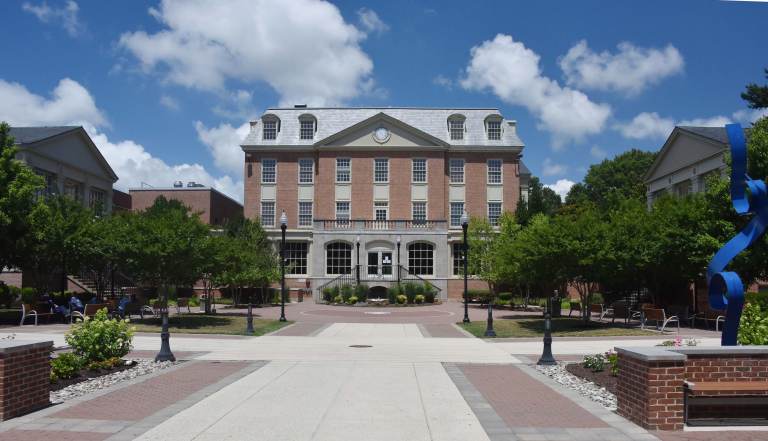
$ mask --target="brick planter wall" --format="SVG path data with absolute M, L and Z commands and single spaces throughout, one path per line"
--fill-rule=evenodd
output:
M 768 381 L 768 347 L 763 346 L 688 348 L 617 348 L 619 358 L 619 374 L 617 384 L 618 413 L 648 430 L 683 430 L 683 382 Z M 764 407 L 731 405 L 727 406 L 696 406 L 689 416 L 695 418 L 714 416 L 727 417 L 748 417 L 764 415 L 766 411 Z
M 53 341 L 37 342 L 6 340 L 8 341 L 0 341 L 0 421 L 16 417 L 49 405 L 50 369 L 49 355 L 53 347 Z

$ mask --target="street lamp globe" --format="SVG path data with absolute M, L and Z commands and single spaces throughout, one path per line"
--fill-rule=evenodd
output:
M 286 227 L 287 227 L 287 217 L 285 211 L 286 210 L 283 210 L 280 218 L 280 222 L 281 228 Z
M 464 210 L 461 217 L 460 221 L 462 226 L 464 226 L 468 225 L 468 215 L 466 211 L 467 210 Z

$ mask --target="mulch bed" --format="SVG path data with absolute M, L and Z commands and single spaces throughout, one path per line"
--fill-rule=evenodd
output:
M 616 396 L 617 390 L 617 377 L 611 375 L 609 367 L 606 367 L 605 371 L 597 372 L 592 372 L 592 370 L 584 367 L 581 363 L 570 363 L 565 366 L 565 368 L 568 372 L 576 376 L 596 384 L 604 388 Z
M 71 385 L 110 374 L 126 370 L 132 368 L 136 365 L 136 361 L 129 361 L 129 363 L 123 364 L 107 370 L 99 369 L 101 370 L 94 370 L 84 369 L 80 370 L 77 376 L 67 379 L 59 379 L 54 383 L 50 383 L 50 391 L 57 391 Z

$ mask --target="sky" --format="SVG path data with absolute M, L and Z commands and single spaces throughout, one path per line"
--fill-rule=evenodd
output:
M 768 66 L 768 3 L 703 0 L 625 1 L 424 1 L 389 0 L 385 2 L 297 0 L 162 0 L 119 2 L 60 0 L 3 0 L 0 5 L 3 34 L 0 43 L 0 120 L 16 126 L 82 124 L 120 178 L 115 187 L 124 190 L 142 185 L 169 186 L 176 180 L 204 182 L 242 202 L 243 154 L 238 144 L 248 131 L 248 123 L 270 107 L 298 104 L 338 106 L 498 107 L 506 118 L 518 121 L 518 133 L 525 144 L 523 160 L 536 176 L 561 195 L 583 178 L 589 166 L 632 148 L 658 151 L 675 125 L 749 124 L 764 113 L 748 109 L 739 96 L 748 82 L 765 83 L 763 69 Z

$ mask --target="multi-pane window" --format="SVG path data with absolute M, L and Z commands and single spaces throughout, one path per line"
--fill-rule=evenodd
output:
M 412 219 L 415 221 L 426 221 L 427 217 L 427 203 L 422 201 L 418 201 L 416 202 L 412 202 Z
M 331 275 L 350 274 L 352 271 L 352 245 L 342 242 L 332 242 L 327 245 L 326 250 L 326 274 Z
M 464 209 L 464 202 L 450 202 L 450 227 L 461 227 L 461 219 Z
M 263 140 L 275 140 L 277 135 L 278 127 L 278 120 L 265 120 L 263 123 Z
M 463 243 L 457 242 L 453 242 L 452 247 L 453 274 L 454 275 L 463 275 Z
M 457 184 L 464 184 L 464 159 L 450 159 L 449 165 L 450 179 L 450 183 Z
M 78 202 L 82 201 L 82 185 L 78 182 L 70 180 L 66 180 L 64 184 L 64 189 L 63 194 L 68 197 Z
M 489 184 L 498 184 L 502 183 L 502 161 L 499 159 L 492 159 L 487 161 L 487 178 Z
M 314 163 L 312 159 L 299 159 L 299 183 L 305 184 L 309 184 L 313 183 L 314 167 Z
M 350 201 L 336 201 L 336 220 L 350 220 Z
M 412 183 L 427 183 L 427 166 L 426 159 L 412 159 Z
M 261 175 L 262 183 L 276 183 L 276 159 L 262 159 L 261 163 L 262 169 Z
M 501 121 L 497 120 L 491 120 L 487 122 L 487 135 L 489 140 L 501 140 Z
M 275 222 L 275 201 L 261 201 L 261 215 L 260 217 L 262 226 L 270 227 L 274 226 Z
M 300 139 L 305 140 L 310 140 L 314 138 L 315 128 L 315 119 L 301 119 L 300 122 Z
M 374 161 L 374 182 L 379 183 L 384 183 L 388 182 L 388 178 L 389 164 L 388 159 L 382 158 L 375 158 Z
M 375 220 L 380 221 L 387 220 L 388 216 L 388 201 L 374 201 L 374 210 Z
M 287 273 L 294 275 L 303 275 L 307 274 L 308 248 L 308 243 L 304 242 L 286 242 L 284 252 Z
M 417 242 L 409 245 L 408 248 L 408 268 L 411 273 L 417 275 L 433 275 L 434 257 L 434 248 L 432 244 L 421 242 Z
M 39 169 L 35 169 L 35 173 L 42 177 L 45 183 L 43 188 L 37 191 L 37 197 L 45 196 L 49 196 L 54 195 L 58 193 L 58 179 L 56 175 Z
M 463 140 L 464 136 L 464 119 L 449 119 L 449 124 L 450 140 Z
M 308 227 L 312 226 L 313 216 L 313 202 L 309 201 L 303 201 L 299 203 L 299 210 L 298 227 Z
M 102 213 L 105 207 L 106 192 L 98 189 L 91 189 L 89 196 L 89 207 L 98 213 Z
M 349 183 L 351 180 L 351 160 L 348 158 L 336 158 L 336 183 Z
M 493 226 L 499 226 L 499 219 L 501 215 L 502 209 L 502 202 L 488 202 L 488 219 L 489 223 Z

